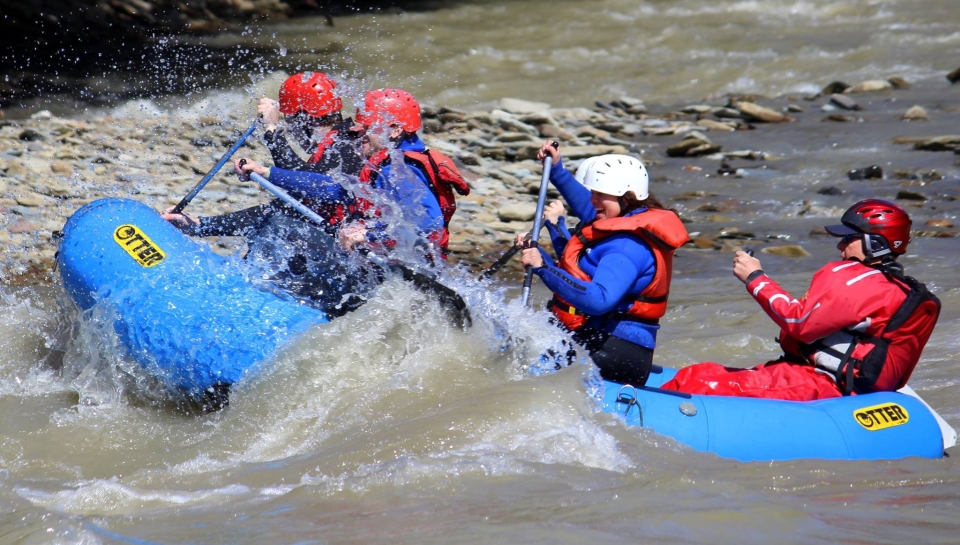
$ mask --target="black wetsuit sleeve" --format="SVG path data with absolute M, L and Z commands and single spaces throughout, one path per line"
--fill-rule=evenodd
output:
M 309 164 L 302 160 L 290 146 L 282 128 L 278 128 L 277 130 L 264 133 L 264 139 L 266 146 L 270 152 L 276 166 L 289 170 L 301 170 Z
M 272 202 L 217 216 L 200 218 L 200 225 L 189 230 L 187 234 L 195 236 L 247 236 L 260 228 L 265 221 L 281 206 L 277 200 Z

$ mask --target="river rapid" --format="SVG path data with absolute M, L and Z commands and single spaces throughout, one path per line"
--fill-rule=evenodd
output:
M 955 543 L 960 530 L 955 511 L 960 492 L 960 457 L 872 462 L 803 461 L 744 464 L 697 452 L 651 431 L 625 427 L 616 417 L 598 412 L 587 385 L 589 364 L 534 378 L 528 369 L 541 351 L 560 342 L 542 309 L 549 293 L 535 280 L 532 309 L 521 308 L 515 274 L 478 284 L 475 270 L 460 268 L 443 276 L 470 304 L 475 326 L 462 332 L 445 321 L 433 300 L 395 279 L 361 310 L 316 327 L 273 359 L 262 373 L 238 385 L 227 410 L 204 416 L 156 395 L 155 387 L 139 379 L 109 329 L 69 308 L 58 286 L 0 287 L 0 543 L 46 544 L 199 543 L 353 543 L 387 539 L 399 543 L 580 543 L 607 540 L 647 543 Z M 780 1 L 465 2 L 430 12 L 337 18 L 332 29 L 315 20 L 298 20 L 211 39 L 211 45 L 270 42 L 277 55 L 244 66 L 250 82 L 110 108 L 118 117 L 185 108 L 201 97 L 232 105 L 248 100 L 273 68 L 337 70 L 361 90 L 380 85 L 402 86 L 435 105 L 488 108 L 504 96 L 576 107 L 633 95 L 660 112 L 732 92 L 769 94 L 771 106 L 800 105 L 793 123 L 709 136 L 729 150 L 758 149 L 780 160 L 734 160 L 738 176 L 718 177 L 716 160 L 667 157 L 657 136 L 640 137 L 654 192 L 679 210 L 695 237 L 711 236 L 715 244 L 678 250 L 669 309 L 658 338 L 657 364 L 676 367 L 707 360 L 744 368 L 777 356 L 776 329 L 731 273 L 732 244 L 755 246 L 766 271 L 799 297 L 817 268 L 836 257 L 835 240 L 817 233 L 860 197 L 898 198 L 914 219 L 915 236 L 902 262 L 940 297 L 944 311 L 910 383 L 954 428 L 960 428 L 960 239 L 926 222 L 956 222 L 960 208 L 957 154 L 916 151 L 892 141 L 895 137 L 955 134 L 960 122 L 960 88 L 942 77 L 958 63 L 960 16 L 953 1 Z M 908 90 L 855 97 L 865 107 L 845 123 L 819 121 L 836 110 L 802 97 L 837 79 L 852 82 L 898 76 L 915 84 Z M 845 172 L 875 164 L 884 168 L 883 179 L 851 181 Z M 929 109 L 929 121 L 905 123 L 899 117 L 913 104 Z M 780 244 L 798 244 L 810 255 L 794 257 L 761 251 Z M 3 272 L 26 268 L 27 258 L 5 255 Z M 166 203 L 154 195 L 136 194 L 157 209 Z M 75 115 L 95 119 L 101 112 L 91 109 Z M 189 72 L 171 61 L 170 74 Z

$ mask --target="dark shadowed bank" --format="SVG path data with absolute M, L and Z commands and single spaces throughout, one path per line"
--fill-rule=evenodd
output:
M 93 104 L 140 96 L 144 93 L 182 93 L 184 89 L 211 86 L 216 74 L 231 61 L 245 61 L 264 54 L 255 48 L 226 52 L 185 42 L 168 43 L 172 37 L 202 36 L 237 29 L 253 21 L 278 20 L 303 16 L 325 16 L 328 25 L 334 25 L 336 17 L 367 11 L 429 10 L 454 3 L 435 0 L 349 0 L 337 1 L 315 0 L 0 0 L 0 37 L 5 53 L 0 58 L 0 68 L 6 76 L 0 83 L 0 109 L 18 101 L 53 94 L 69 94 Z M 212 63 L 207 82 L 201 74 L 196 81 L 167 82 L 164 78 L 145 79 L 142 72 L 162 70 L 163 57 Z M 105 73 L 131 75 L 125 85 L 117 85 L 113 78 L 97 79 Z

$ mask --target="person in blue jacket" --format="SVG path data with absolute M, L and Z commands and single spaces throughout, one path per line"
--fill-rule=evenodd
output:
M 325 216 L 331 224 L 338 225 L 341 244 L 348 249 L 358 246 L 391 249 L 401 240 L 411 243 L 431 259 L 434 253 L 444 257 L 449 236 L 447 225 L 455 209 L 453 190 L 467 195 L 469 188 L 448 158 L 434 150 L 428 150 L 417 134 L 422 125 L 419 105 L 409 93 L 394 88 L 367 92 L 363 109 L 358 109 L 356 117 L 363 131 L 361 150 L 367 161 L 359 173 L 357 184 L 342 184 L 328 175 L 266 167 L 245 159 L 239 160 L 235 166 L 242 178 L 255 171 L 281 188 L 301 195 L 317 204 L 334 208 L 334 212 Z
M 549 306 L 557 322 L 572 333 L 572 339 L 586 349 L 605 380 L 636 385 L 644 385 L 650 372 L 660 318 L 665 314 L 672 270 L 672 253 L 690 239 L 676 211 L 666 209 L 648 190 L 648 174 L 639 159 L 624 155 L 603 155 L 583 161 L 576 178 L 563 168 L 560 152 L 548 140 L 540 149 L 538 159 L 543 160 L 548 154 L 554 160 L 549 179 L 581 222 L 571 234 L 565 229 L 560 203 L 553 203 L 546 208 L 547 224 L 559 261 L 555 263 L 541 248 L 523 249 L 522 259 L 554 294 Z M 567 359 L 576 357 L 572 350 Z

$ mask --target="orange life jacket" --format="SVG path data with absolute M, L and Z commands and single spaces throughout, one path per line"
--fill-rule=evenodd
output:
M 650 246 L 655 259 L 655 272 L 650 284 L 632 300 L 632 304 L 626 311 L 606 314 L 609 318 L 655 323 L 665 314 L 672 272 L 672 258 L 675 250 L 690 240 L 688 234 L 679 217 L 671 210 L 649 209 L 643 212 L 628 216 L 597 220 L 576 230 L 566 246 L 558 266 L 581 281 L 592 281 L 591 277 L 579 267 L 579 262 L 586 252 L 607 237 L 621 233 L 629 233 L 639 237 Z M 555 294 L 549 306 L 557 319 L 572 331 L 584 326 L 589 316 L 578 310 Z

